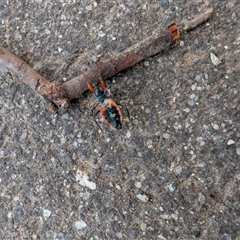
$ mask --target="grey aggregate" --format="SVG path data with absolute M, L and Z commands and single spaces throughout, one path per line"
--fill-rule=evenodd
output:
M 130 120 L 123 108 L 124 121 L 122 130 L 111 129 L 98 118 L 103 131 L 99 129 L 91 115 L 91 108 L 95 102 L 94 97 L 87 91 L 66 110 L 61 109 L 55 113 L 48 112 L 45 101 L 12 74 L 0 74 L 0 202 L 1 206 L 0 239 L 53 239 L 57 240 L 96 239 L 158 239 L 162 240 L 179 239 L 220 239 L 228 240 L 240 239 L 240 103 L 239 91 L 240 60 L 240 4 L 238 0 L 222 1 L 153 0 L 81 1 L 74 0 L 62 1 L 36 0 L 14 1 L 2 0 L 0 4 L 0 41 L 2 45 L 23 59 L 41 74 L 51 81 L 63 82 L 81 74 L 99 59 L 105 59 L 164 28 L 173 21 L 179 23 L 186 22 L 207 7 L 214 7 L 214 15 L 209 21 L 183 36 L 179 45 L 162 54 L 157 54 L 105 81 L 112 92 L 117 93 L 116 100 L 129 109 Z M 214 54 L 221 62 L 214 65 L 209 54 Z

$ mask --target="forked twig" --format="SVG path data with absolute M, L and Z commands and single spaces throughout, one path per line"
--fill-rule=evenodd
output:
M 21 59 L 4 48 L 0 46 L 0 71 L 5 72 L 11 71 L 19 77 L 22 81 L 30 86 L 34 90 L 41 95 L 53 105 L 60 107 L 67 108 L 69 105 L 69 100 L 79 97 L 83 92 L 87 90 L 87 83 L 91 83 L 99 81 L 99 79 L 106 79 L 131 66 L 146 58 L 166 50 L 178 41 L 180 37 L 178 27 L 174 22 L 165 30 L 148 38 L 147 38 L 109 59 L 104 61 L 99 61 L 83 74 L 68 81 L 63 83 L 50 82 L 45 78 L 40 75 L 25 62 Z M 211 8 L 185 24 L 184 31 L 188 31 L 196 27 L 210 18 L 214 9 Z

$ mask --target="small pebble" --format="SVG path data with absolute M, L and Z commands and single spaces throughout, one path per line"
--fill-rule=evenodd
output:
M 171 213 L 171 217 L 176 221 L 178 220 L 178 215 L 173 213 L 172 215 Z
M 210 57 L 212 62 L 215 66 L 219 66 L 217 65 L 221 64 L 221 60 L 218 58 L 217 57 L 217 56 L 212 53 L 210 53 Z
M 150 65 L 149 61 L 144 61 L 144 66 L 148 67 Z
M 236 45 L 240 45 L 240 36 L 239 36 L 235 39 L 234 44 Z
M 139 200 L 143 202 L 147 202 L 149 200 L 147 196 L 142 194 L 137 194 L 136 196 Z
M 138 125 L 138 123 L 139 123 L 137 119 L 134 119 L 133 122 L 134 125 Z
M 235 144 L 235 141 L 231 139 L 227 142 L 227 145 L 231 145 Z
M 170 218 L 171 216 L 168 214 L 161 214 L 160 217 L 166 220 Z
M 191 89 L 194 91 L 196 89 L 197 85 L 195 84 L 191 86 Z
M 236 151 L 239 156 L 240 154 L 240 148 L 237 148 Z
M 140 227 L 142 231 L 146 231 L 147 225 L 146 223 L 141 223 Z
M 136 188 L 141 188 L 141 182 L 135 182 L 134 184 Z
M 170 134 L 166 133 L 165 133 L 162 135 L 164 139 L 169 139 L 170 138 Z
M 146 112 L 147 114 L 151 112 L 149 108 L 146 108 L 145 110 L 145 114 Z
M 117 232 L 116 235 L 116 237 L 120 239 L 120 238 L 124 237 L 123 236 L 121 232 Z
M 195 94 L 191 94 L 190 97 L 190 99 L 195 99 L 196 95 Z
M 126 136 L 126 138 L 130 138 L 131 136 L 131 132 L 129 131 L 127 131 Z
M 52 33 L 51 32 L 49 29 L 45 29 L 45 33 L 48 34 Z
M 177 174 L 181 174 L 182 170 L 182 168 L 179 164 L 175 169 L 175 171 Z
M 195 78 L 195 79 L 198 83 L 201 79 L 201 76 L 199 75 L 198 74 Z
M 176 189 L 175 188 L 172 184 L 168 184 L 167 186 L 170 192 L 172 192 Z
M 15 200 L 13 201 L 18 201 L 19 200 L 19 196 L 18 198 L 17 196 L 13 198 Z
M 49 209 L 44 209 L 43 212 L 43 216 L 45 220 L 49 217 L 51 216 L 51 211 L 47 210 Z
M 180 41 L 180 46 L 184 46 L 184 41 Z
M 216 130 L 220 129 L 218 128 L 220 127 L 216 124 L 212 124 L 213 128 Z
M 88 11 L 91 11 L 92 10 L 92 6 L 90 5 L 89 5 L 84 8 Z
M 88 225 L 82 220 L 78 221 L 75 222 L 75 226 L 77 229 L 81 229 L 86 227 Z
M 101 31 L 99 31 L 98 36 L 100 37 L 104 37 L 105 35 L 106 34 Z
M 188 104 L 191 106 L 195 105 L 195 102 L 193 100 L 189 100 L 191 101 L 188 101 Z
M 152 140 L 150 139 L 147 140 L 147 145 L 150 146 L 148 145 L 152 145 Z
M 140 152 L 137 153 L 138 157 L 142 157 L 142 153 Z

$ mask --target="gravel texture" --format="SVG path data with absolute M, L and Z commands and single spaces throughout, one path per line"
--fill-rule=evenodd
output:
M 175 239 L 230 240 L 240 239 L 240 96 L 240 28 L 240 0 L 206 1 L 169 0 L 135 1 L 126 0 L 108 1 L 82 1 L 72 0 L 64 1 L 34 0 L 14 1 L 2 0 L 0 4 L 0 42 L 11 51 L 23 59 L 41 74 L 52 81 L 62 82 L 79 75 L 100 58 L 107 58 L 165 27 L 174 20 L 181 23 L 191 19 L 207 7 L 213 7 L 215 12 L 211 20 L 183 36 L 179 45 L 166 53 L 149 58 L 106 81 L 119 102 L 130 111 L 130 120 L 123 108 L 124 120 L 122 130 L 111 129 L 98 118 L 103 131 L 99 129 L 92 117 L 91 110 L 95 102 L 94 96 L 88 92 L 72 103 L 71 108 L 53 113 L 48 112 L 44 101 L 12 74 L 0 75 L 0 204 L 1 208 L 0 227 L 0 239 L 6 240 L 37 239 L 74 240 L 78 239 L 101 240 L 108 239 L 171 240 Z

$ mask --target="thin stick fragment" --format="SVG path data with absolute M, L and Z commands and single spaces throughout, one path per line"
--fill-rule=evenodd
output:
M 211 16 L 213 12 L 213 8 L 211 8 L 209 9 L 192 20 L 186 23 L 183 29 L 185 32 L 186 30 L 186 32 L 191 30 L 208 20 Z
M 58 106 L 65 108 L 69 106 L 68 101 L 69 100 L 64 97 L 64 93 L 62 89 L 62 85 L 58 83 L 53 82 L 50 82 L 39 74 L 25 62 L 24 61 L 1 46 L 0 47 L 0 69 L 2 72 L 6 72 L 11 71 L 19 77 L 23 82 L 27 84 L 35 91 L 40 94 L 51 103 L 57 106 Z
M 104 61 L 100 61 L 94 65 L 88 70 L 84 73 L 79 76 L 74 78 L 67 82 L 63 83 L 63 88 L 65 92 L 68 99 L 78 98 L 82 93 L 88 89 L 87 83 L 91 83 L 99 81 L 99 79 L 106 79 L 133 65 L 148 57 L 152 56 L 167 49 L 176 41 L 180 38 L 177 25 L 173 22 L 167 29 L 158 34 L 152 36 L 143 40 L 127 49 L 121 52 L 112 58 Z

